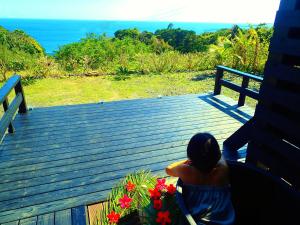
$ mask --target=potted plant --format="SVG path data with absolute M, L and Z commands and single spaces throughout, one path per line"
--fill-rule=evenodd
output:
M 112 190 L 104 207 L 101 211 L 96 223 L 98 225 L 112 225 L 110 224 L 127 225 L 151 224 L 172 225 L 179 224 L 180 211 L 176 204 L 175 195 L 176 189 L 174 184 L 169 182 L 165 179 L 160 179 L 153 175 L 148 171 L 140 171 L 128 175 L 119 182 Z

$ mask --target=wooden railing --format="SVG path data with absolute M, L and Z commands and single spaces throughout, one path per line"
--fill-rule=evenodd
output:
M 215 95 L 219 95 L 221 92 L 221 87 L 224 86 L 230 89 L 240 93 L 238 102 L 238 106 L 242 106 L 245 104 L 245 100 L 246 96 L 258 100 L 259 96 L 259 92 L 249 89 L 248 87 L 250 79 L 254 80 L 261 83 L 263 80 L 263 78 L 259 76 L 254 75 L 240 71 L 223 66 L 217 66 L 216 70 L 217 70 L 216 74 L 214 92 Z M 227 80 L 223 80 L 224 75 L 224 71 L 237 75 L 242 77 L 242 82 L 241 86 L 238 85 Z
M 25 113 L 27 112 L 27 108 L 23 90 L 21 83 L 21 77 L 18 75 L 14 75 L 8 80 L 7 81 L 0 90 L 0 101 L 3 105 L 4 111 L 4 113 L 0 121 L 0 141 L 1 141 L 8 127 L 8 133 L 12 133 L 14 132 L 14 128 L 12 124 L 12 120 L 18 108 L 19 109 L 18 113 Z M 16 96 L 13 100 L 12 100 L 10 104 L 9 103 L 7 98 L 10 93 L 14 88 Z

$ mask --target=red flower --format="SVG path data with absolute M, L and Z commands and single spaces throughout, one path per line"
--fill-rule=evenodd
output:
M 155 187 L 156 188 L 161 191 L 165 189 L 167 186 L 165 183 L 166 179 L 157 179 L 157 183 Z
M 129 181 L 126 186 L 127 191 L 130 192 L 135 189 L 135 184 L 134 184 Z
M 169 184 L 171 185 L 167 186 L 167 192 L 172 195 L 176 192 L 176 188 L 173 184 Z
M 155 199 L 153 202 L 153 208 L 157 210 L 160 210 L 162 207 L 162 200 L 160 199 Z
M 109 223 L 118 223 L 118 222 L 120 218 L 120 214 L 116 213 L 113 211 L 111 211 L 111 213 L 107 215 L 108 220 L 109 218 Z
M 120 198 L 119 201 L 121 208 L 129 208 L 131 204 L 132 200 L 132 198 L 129 198 L 125 193 L 123 197 L 124 198 Z
M 160 198 L 161 194 L 157 188 L 153 189 L 150 189 L 148 190 L 150 194 L 150 198 L 151 198 L 155 199 Z
M 158 212 L 156 220 L 156 222 L 161 224 L 162 225 L 166 225 L 167 223 L 171 223 L 171 220 L 169 216 L 170 215 L 169 211 L 164 211 L 166 212 L 161 211 L 159 212 Z

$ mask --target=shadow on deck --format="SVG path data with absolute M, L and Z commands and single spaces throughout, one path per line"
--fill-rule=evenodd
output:
M 164 167 L 171 162 L 182 159 L 186 157 L 186 145 L 191 136 L 197 132 L 210 131 L 221 143 L 244 123 L 252 117 L 254 111 L 246 106 L 237 108 L 235 101 L 227 97 L 208 95 L 187 95 L 181 96 L 111 102 L 100 104 L 90 104 L 41 108 L 34 109 L 26 114 L 18 114 L 14 121 L 15 133 L 6 135 L 0 147 L 0 172 L 1 176 L 0 187 L 0 224 L 21 219 L 20 225 L 25 224 L 24 219 L 31 217 L 36 221 L 38 215 L 65 210 L 78 206 L 92 203 L 105 199 L 111 188 L 118 180 L 126 174 L 135 170 L 150 169 L 158 175 L 164 175 Z M 242 149 L 237 157 L 244 158 L 245 154 Z

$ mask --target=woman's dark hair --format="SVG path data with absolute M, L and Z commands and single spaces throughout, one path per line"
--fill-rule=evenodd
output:
M 191 161 L 193 166 L 198 169 L 202 172 L 209 172 L 214 168 L 221 157 L 221 154 L 219 146 L 217 141 L 211 134 L 207 133 L 199 133 L 195 135 L 194 135 L 189 142 L 187 149 L 187 155 L 188 157 Z

